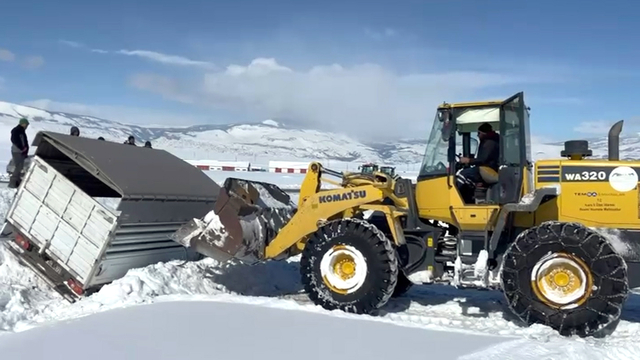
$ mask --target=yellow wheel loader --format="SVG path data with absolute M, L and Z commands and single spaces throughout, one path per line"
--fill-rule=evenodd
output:
M 172 235 L 174 240 L 204 255 L 222 261 L 236 259 L 249 264 L 301 255 L 300 270 L 305 290 L 314 303 L 325 308 L 370 315 L 386 304 L 390 297 L 402 294 L 415 284 L 447 283 L 462 288 L 485 288 L 502 290 L 511 311 L 527 324 L 546 324 L 564 335 L 606 336 L 615 330 L 630 288 L 639 286 L 640 244 L 638 237 L 640 222 L 638 179 L 639 163 L 619 160 L 619 135 L 622 129 L 622 120 L 612 127 L 609 134 L 609 159 L 586 159 L 593 155 L 586 141 L 567 141 L 559 159 L 531 162 L 529 112 L 521 92 L 503 101 L 445 104 L 438 107 L 416 183 L 380 172 L 369 174 L 336 172 L 316 162 L 311 163 L 301 187 L 297 206 L 275 185 L 234 178 L 227 179 L 213 210 L 203 219 L 194 219 Z M 470 166 L 459 159 L 474 157 L 478 144 L 475 134 L 481 123 L 489 123 L 499 135 L 500 152 L 498 172 L 486 167 L 478 168 L 482 181 L 476 185 L 472 202 L 464 202 L 457 181 L 458 171 Z M 336 185 L 335 189 L 321 190 L 322 181 Z

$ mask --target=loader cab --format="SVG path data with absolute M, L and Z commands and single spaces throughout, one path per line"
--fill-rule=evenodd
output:
M 526 173 L 532 163 L 529 133 L 529 113 L 524 101 L 524 94 L 520 92 L 503 101 L 491 101 L 470 103 L 442 104 L 437 110 L 427 144 L 418 179 L 416 190 L 419 206 L 429 207 L 427 211 L 431 212 L 440 207 L 444 208 L 489 205 L 498 205 L 520 201 L 524 189 L 529 190 L 534 186 Z M 472 202 L 464 202 L 456 182 L 456 173 L 470 165 L 459 162 L 462 157 L 474 158 L 477 154 L 480 143 L 478 136 L 478 127 L 484 123 L 489 123 L 500 138 L 499 168 L 497 172 L 480 166 L 482 181 L 476 185 L 476 192 Z M 420 204 L 420 196 L 425 197 L 424 204 Z M 445 187 L 450 195 L 438 195 L 446 192 Z M 428 197 L 434 199 L 428 204 Z
M 368 163 L 360 166 L 358 168 L 362 174 L 373 174 L 373 173 L 378 171 L 378 165 L 372 163 Z
M 381 166 L 380 168 L 380 172 L 384 173 L 392 177 L 395 176 L 395 167 L 387 166 Z

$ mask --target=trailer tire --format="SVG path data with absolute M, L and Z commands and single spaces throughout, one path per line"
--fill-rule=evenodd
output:
M 364 314 L 371 314 L 386 304 L 393 293 L 396 286 L 399 269 L 395 251 L 390 240 L 374 226 L 363 220 L 350 218 L 332 221 L 320 227 L 310 238 L 306 244 L 301 257 L 300 268 L 303 285 L 312 302 L 328 310 L 340 310 L 351 313 Z
M 619 322 L 622 309 L 629 293 L 626 262 L 602 235 L 577 223 L 563 223 L 550 221 L 522 232 L 509 247 L 505 253 L 501 271 L 501 285 L 510 309 L 516 316 L 529 325 L 536 323 L 549 326 L 565 336 L 577 335 L 581 337 L 603 337 L 612 333 Z
M 399 271 L 398 274 L 396 286 L 394 289 L 392 296 L 393 298 L 402 296 L 406 293 L 412 288 L 413 284 L 404 273 L 403 271 Z

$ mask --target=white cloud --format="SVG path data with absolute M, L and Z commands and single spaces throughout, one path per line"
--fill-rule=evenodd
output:
M 140 74 L 130 78 L 130 84 L 137 88 L 159 94 L 166 98 L 186 103 L 199 104 L 240 112 L 246 112 L 258 118 L 273 118 L 296 122 L 301 125 L 329 130 L 342 131 L 366 138 L 381 138 L 397 136 L 421 136 L 427 132 L 434 114 L 436 106 L 444 101 L 463 101 L 476 99 L 478 90 L 489 88 L 538 81 L 536 74 L 531 74 L 527 77 L 466 71 L 439 73 L 423 73 L 400 75 L 373 64 L 365 64 L 347 68 L 336 64 L 328 66 L 317 66 L 307 71 L 298 71 L 279 64 L 273 59 L 258 58 L 247 65 L 230 65 L 225 70 L 207 73 L 197 82 L 151 74 Z
M 0 48 L 0 61 L 4 61 L 11 62 L 15 60 L 15 54 L 10 51 L 9 50 Z
M 40 67 L 44 65 L 45 62 L 43 57 L 41 56 L 27 56 L 23 61 L 23 66 L 26 68 L 31 69 L 35 69 Z
M 78 115 L 86 115 L 119 122 L 123 123 L 143 125 L 150 125 L 159 124 L 164 125 L 183 126 L 205 122 L 203 118 L 181 113 L 172 113 L 144 108 L 138 108 L 121 106 L 60 102 L 48 99 L 39 99 L 21 103 L 24 105 L 30 106 L 50 111 L 65 112 Z
M 612 125 L 623 119 L 613 119 L 609 121 L 602 120 L 596 121 L 590 121 L 582 122 L 572 129 L 578 133 L 589 135 L 600 136 L 607 136 L 607 135 Z M 632 133 L 640 131 L 640 117 L 632 117 L 628 119 L 625 119 L 622 132 L 625 133 Z
M 214 69 L 216 65 L 210 62 L 190 59 L 186 57 L 161 53 L 147 50 L 128 50 L 124 49 L 113 51 L 95 48 L 90 48 L 83 44 L 78 42 L 66 40 L 59 40 L 59 43 L 69 47 L 87 49 L 91 52 L 101 54 L 113 54 L 129 56 L 133 56 L 160 63 L 169 65 L 186 66 L 192 66 L 207 69 Z
M 607 133 L 611 125 L 604 121 L 587 121 L 581 123 L 577 126 L 573 128 L 573 131 L 584 134 L 596 134 L 601 135 Z
M 207 68 L 213 68 L 216 66 L 214 64 L 209 62 L 203 61 L 192 60 L 188 58 L 180 56 L 164 54 L 152 51 L 142 50 L 120 50 L 115 53 L 131 56 L 135 56 L 147 59 L 161 63 L 173 65 L 188 66 L 193 66 Z

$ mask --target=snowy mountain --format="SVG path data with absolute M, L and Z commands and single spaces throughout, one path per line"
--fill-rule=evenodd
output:
M 413 163 L 420 162 L 424 149 L 424 144 L 407 142 L 366 144 L 344 135 L 314 130 L 293 128 L 273 120 L 266 120 L 260 123 L 249 124 L 205 125 L 166 127 L 149 127 L 134 125 L 88 116 L 51 111 L 0 101 L 0 125 L 6 134 L 15 125 L 20 117 L 27 117 L 31 122 L 28 132 L 31 139 L 39 130 L 45 130 L 68 133 L 71 126 L 77 126 L 81 131 L 81 136 L 96 137 L 103 136 L 106 140 L 123 142 L 131 134 L 135 136 L 138 143 L 142 144 L 149 139 L 155 148 L 162 148 L 173 152 L 182 157 L 227 160 L 246 160 L 267 159 L 274 160 L 325 159 L 341 161 L 370 161 L 396 163 Z
M 17 122 L 19 118 L 24 116 L 32 121 L 28 133 L 31 139 L 39 130 L 45 130 L 68 133 L 71 126 L 80 127 L 81 136 L 96 137 L 103 136 L 106 140 L 122 142 L 131 134 L 135 136 L 138 143 L 142 144 L 149 139 L 155 148 L 165 149 L 183 158 L 196 159 L 236 160 L 246 160 L 256 162 L 264 162 L 270 160 L 309 160 L 314 159 L 347 162 L 364 162 L 371 161 L 390 164 L 415 164 L 422 160 L 426 139 L 413 139 L 394 141 L 383 143 L 364 143 L 346 135 L 316 130 L 296 128 L 271 120 L 251 124 L 205 125 L 166 127 L 134 125 L 88 116 L 43 110 L 37 108 L 0 101 L 0 131 L 7 133 Z M 623 133 L 621 143 L 621 158 L 637 158 L 640 154 L 640 135 Z M 559 157 L 563 143 L 533 143 L 533 154 L 535 159 Z M 606 157 L 607 147 L 606 137 L 590 140 L 595 157 Z M 8 147 L 9 139 L 7 135 L 0 142 L 0 146 Z

